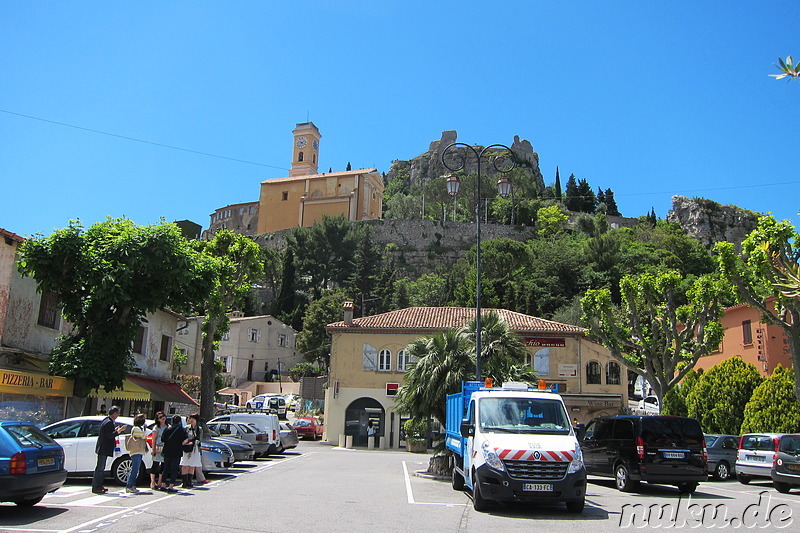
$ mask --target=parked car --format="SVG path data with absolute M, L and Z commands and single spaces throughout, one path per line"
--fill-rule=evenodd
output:
M 297 419 L 292 423 L 292 427 L 297 431 L 298 437 L 308 439 L 315 440 L 318 438 L 322 438 L 324 428 L 320 420 L 315 417 L 302 417 Z
M 19 506 L 32 506 L 40 502 L 47 493 L 59 489 L 66 480 L 67 471 L 64 467 L 64 449 L 47 435 L 33 425 L 25 422 L 7 421 L 0 421 L 0 501 L 10 501 Z
M 771 479 L 771 472 L 774 456 L 778 452 L 780 440 L 784 434 L 776 433 L 743 434 L 739 441 L 737 458 L 735 466 L 738 480 L 743 484 L 748 484 L 753 479 Z
M 278 416 L 274 414 L 256 413 L 242 413 L 235 412 L 218 416 L 209 421 L 208 423 L 229 421 L 250 423 L 255 426 L 258 430 L 266 433 L 269 446 L 268 450 L 264 452 L 264 456 L 274 453 L 278 450 L 280 443 L 279 437 L 280 429 Z
M 659 401 L 657 396 L 647 396 L 638 402 L 638 408 L 652 414 L 660 414 L 660 408 Z
M 209 429 L 208 434 L 210 439 L 217 443 L 224 443 L 231 451 L 234 462 L 241 461 L 250 461 L 256 457 L 255 451 L 252 445 L 248 442 L 238 438 L 233 437 L 223 436 L 213 430 Z
M 70 476 L 80 476 L 85 477 L 92 476 L 98 459 L 95 450 L 100 425 L 105 416 L 84 416 L 67 419 L 44 427 L 43 431 L 64 449 L 65 457 L 64 466 Z M 115 437 L 116 443 L 113 458 L 107 466 L 106 475 L 112 477 L 118 484 L 125 485 L 131 472 L 131 460 L 125 445 L 125 437 L 130 434 L 133 423 L 133 418 L 120 416 L 115 419 L 115 425 L 124 427 L 121 433 Z M 140 469 L 140 479 L 145 480 L 147 476 L 147 471 L 152 465 L 152 456 L 148 453 L 143 455 L 143 464 L 145 468 Z M 147 423 L 153 425 L 152 420 Z
M 233 466 L 237 458 L 237 450 L 242 457 L 251 457 L 252 451 L 245 443 L 230 442 L 226 439 L 215 437 L 208 431 L 200 441 L 202 472 L 214 472 L 223 471 Z M 180 420 L 184 428 L 187 424 L 187 420 L 184 415 Z
M 289 449 L 295 448 L 299 442 L 298 432 L 288 423 L 282 422 L 280 425 L 280 446 L 277 453 L 282 453 Z
M 779 446 L 775 456 L 771 470 L 771 477 L 773 481 L 773 485 L 778 492 L 783 493 L 787 493 L 793 488 L 800 488 L 800 435 L 784 435 L 780 440 Z
M 738 451 L 738 447 L 739 437 L 734 435 L 720 435 L 706 434 L 705 438 L 708 460 L 708 470 L 716 479 L 724 481 L 731 478 L 735 473 L 735 467 Z
M 267 433 L 246 422 L 219 421 L 207 423 L 207 427 L 212 431 L 217 433 L 221 437 L 226 437 L 247 442 L 251 447 L 252 452 L 249 459 L 261 456 L 269 452 L 270 445 Z
M 643 415 L 639 416 L 613 416 L 596 418 L 588 423 L 581 445 L 587 474 L 614 478 L 618 490 L 628 492 L 636 489 L 640 481 L 677 486 L 681 492 L 694 493 L 699 482 L 707 480 L 708 473 L 705 440 L 699 422 L 692 418 L 672 416 Z
M 286 401 L 283 396 L 276 394 L 260 394 L 247 401 L 246 406 L 247 408 L 256 409 L 269 409 L 274 411 L 280 419 L 286 419 Z

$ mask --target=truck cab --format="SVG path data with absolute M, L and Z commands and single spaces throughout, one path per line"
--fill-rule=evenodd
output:
M 570 512 L 582 512 L 585 499 L 586 477 L 581 450 L 562 398 L 555 392 L 527 388 L 527 384 L 510 383 L 501 388 L 482 387 L 474 382 L 465 382 L 461 392 L 447 397 L 447 447 L 456 454 L 453 469 L 453 488 L 460 491 L 465 486 L 472 490 L 475 510 L 484 511 L 495 501 L 518 502 L 565 502 Z

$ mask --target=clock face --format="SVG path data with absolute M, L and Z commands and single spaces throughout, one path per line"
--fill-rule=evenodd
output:
M 306 137 L 302 136 L 297 139 L 296 144 L 297 147 L 302 148 L 306 146 L 307 142 L 307 141 Z
M 318 140 L 315 139 L 312 144 L 314 149 L 318 151 L 319 149 L 319 144 Z

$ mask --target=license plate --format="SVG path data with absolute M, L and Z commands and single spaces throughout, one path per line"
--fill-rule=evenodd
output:
M 795 471 L 800 470 L 800 464 L 791 464 L 793 465 L 788 465 L 788 468 L 791 470 Z
M 749 460 L 757 462 L 763 462 L 765 461 L 765 457 L 756 455 L 749 455 L 745 457 Z
M 663 454 L 664 458 L 669 459 L 684 459 L 685 457 L 684 453 L 680 452 L 663 452 Z
M 523 491 L 547 492 L 553 492 L 553 484 L 531 484 L 527 483 L 523 485 Z
M 39 467 L 52 466 L 55 464 L 55 458 L 51 457 L 47 458 L 42 458 L 38 459 L 37 463 Z

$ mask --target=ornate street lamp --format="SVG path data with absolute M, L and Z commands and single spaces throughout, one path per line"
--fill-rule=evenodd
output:
M 442 151 L 441 160 L 443 165 L 448 169 L 454 172 L 464 169 L 470 152 L 474 155 L 477 161 L 477 185 L 476 189 L 477 197 L 475 208 L 477 247 L 476 252 L 476 332 L 475 336 L 476 352 L 476 380 L 481 382 L 481 338 L 482 334 L 481 315 L 481 293 L 482 289 L 481 270 L 481 241 L 480 218 L 481 190 L 481 162 L 485 155 L 496 171 L 500 173 L 506 173 L 513 169 L 516 165 L 515 157 L 510 148 L 502 144 L 494 144 L 484 147 L 479 151 L 471 145 L 456 142 L 449 145 Z M 448 193 L 455 197 L 460 187 L 460 182 L 457 176 L 452 175 L 445 180 Z M 506 176 L 502 176 L 497 183 L 499 194 L 505 198 L 509 195 L 511 188 L 511 183 Z M 453 164 L 449 164 L 446 157 L 448 153 L 452 154 L 457 161 Z M 490 152 L 490 149 L 501 149 L 498 151 Z M 457 147 L 462 147 L 464 151 L 459 151 Z

